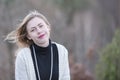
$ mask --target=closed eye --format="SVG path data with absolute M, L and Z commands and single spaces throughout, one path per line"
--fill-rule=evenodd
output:
M 35 31 L 35 28 L 34 28 L 29 31 L 31 32 Z
M 33 32 L 35 30 L 33 29 L 30 31 Z
M 40 24 L 37 25 L 40 27 L 40 28 L 44 26 L 40 23 Z

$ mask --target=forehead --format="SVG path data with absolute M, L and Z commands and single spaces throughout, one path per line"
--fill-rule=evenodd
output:
M 39 17 L 35 17 L 29 21 L 26 26 L 29 27 L 34 27 L 41 23 L 41 24 L 45 24 L 45 21 Z

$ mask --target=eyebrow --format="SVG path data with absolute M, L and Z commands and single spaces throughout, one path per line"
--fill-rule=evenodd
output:
M 41 25 L 43 23 L 39 23 L 37 26 Z
M 37 23 L 39 24 L 37 26 L 41 25 L 41 23 Z M 30 28 L 35 28 L 35 26 L 34 26 Z
M 32 29 L 36 27 L 34 27 L 29 28 Z

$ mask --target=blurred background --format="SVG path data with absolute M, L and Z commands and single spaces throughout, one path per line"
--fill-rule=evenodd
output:
M 120 71 L 120 58 L 119 60 L 120 52 L 120 30 L 119 32 L 120 24 L 120 0 L 0 0 L 0 53 L 0 80 L 15 80 L 14 75 L 14 65 L 15 57 L 16 45 L 4 41 L 5 36 L 14 29 L 16 28 L 16 27 L 27 14 L 31 11 L 36 10 L 45 15 L 52 26 L 51 38 L 52 40 L 64 45 L 68 50 L 69 54 L 70 71 L 71 75 L 71 80 L 120 80 L 120 75 L 119 77 Z

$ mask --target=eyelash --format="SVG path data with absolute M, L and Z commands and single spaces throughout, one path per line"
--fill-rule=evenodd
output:
M 35 29 L 31 30 L 31 32 L 35 31 L 33 30 Z
M 40 28 L 44 26 L 42 25 L 38 25 Z M 35 31 L 35 29 L 32 29 L 31 32 Z
M 40 28 L 44 26 L 43 25 L 39 25 Z

